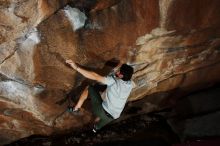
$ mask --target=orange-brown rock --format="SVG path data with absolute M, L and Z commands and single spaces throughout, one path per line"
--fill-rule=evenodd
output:
M 55 132 L 84 127 L 92 123 L 91 107 L 87 101 L 83 107 L 83 115 L 78 117 L 65 112 L 68 102 L 66 95 L 72 90 L 75 99 L 79 96 L 83 88 L 90 82 L 65 64 L 65 59 L 72 59 L 87 68 L 98 72 L 104 75 L 110 67 L 106 68 L 105 63 L 112 59 L 124 60 L 135 68 L 135 73 L 133 79 L 136 85 L 129 100 L 143 99 L 142 106 L 144 112 L 150 112 L 174 104 L 178 96 L 171 98 L 166 95 L 162 96 L 156 96 L 157 93 L 166 93 L 177 89 L 182 92 L 191 92 L 220 81 L 218 74 L 220 70 L 220 39 L 219 2 L 215 0 L 184 0 L 112 0 L 100 0 L 91 3 L 85 0 L 77 1 L 71 1 L 71 6 L 78 7 L 81 11 L 67 7 L 62 7 L 70 1 L 29 1 L 13 2 L 9 0 L 0 2 L 0 58 L 1 62 L 0 69 L 0 131 L 0 144 L 4 144 L 20 138 L 35 134 L 48 135 Z M 78 21 L 84 19 L 78 28 Z

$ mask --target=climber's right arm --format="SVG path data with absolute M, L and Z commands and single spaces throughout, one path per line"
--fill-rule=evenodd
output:
M 66 60 L 67 65 L 68 64 L 75 70 L 81 74 L 85 77 L 89 79 L 97 81 L 101 83 L 104 83 L 105 81 L 105 77 L 102 76 L 92 71 L 89 71 L 84 69 L 80 67 L 74 62 L 71 60 Z

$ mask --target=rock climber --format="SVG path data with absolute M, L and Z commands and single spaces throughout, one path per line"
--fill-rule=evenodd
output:
M 131 80 L 133 73 L 133 69 L 130 65 L 124 64 L 120 64 L 120 66 L 116 67 L 110 74 L 106 76 L 102 76 L 92 71 L 89 71 L 84 69 L 80 67 L 74 62 L 69 59 L 65 62 L 72 68 L 81 74 L 85 77 L 89 79 L 94 80 L 103 85 L 105 85 L 105 89 L 104 91 L 99 89 L 96 85 L 90 85 L 85 88 L 80 97 L 76 105 L 75 106 L 71 106 L 67 109 L 71 112 L 76 114 L 79 113 L 82 106 L 84 102 L 87 99 L 88 95 L 91 99 L 93 113 L 95 114 L 96 118 L 95 122 L 96 122 L 93 129 L 93 132 L 95 132 L 103 127 L 115 119 L 119 118 L 121 113 L 122 112 L 124 108 L 129 95 L 130 95 L 131 91 L 134 86 L 134 84 Z

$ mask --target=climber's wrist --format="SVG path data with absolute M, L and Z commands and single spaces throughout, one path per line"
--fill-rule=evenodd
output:
M 79 67 L 77 66 L 76 65 L 75 70 L 78 71 Z
M 79 69 L 77 68 L 79 67 L 75 64 L 71 64 L 71 67 L 75 70 Z
M 76 70 L 78 69 L 78 66 L 72 66 L 73 69 Z

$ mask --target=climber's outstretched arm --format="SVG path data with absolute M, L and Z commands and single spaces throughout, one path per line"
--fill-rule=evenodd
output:
M 79 67 L 76 63 L 69 59 L 65 61 L 67 62 L 66 63 L 70 65 L 73 69 L 80 73 L 85 77 L 89 79 L 97 81 L 101 83 L 104 83 L 105 77 L 102 76 L 92 71 L 89 71 Z

